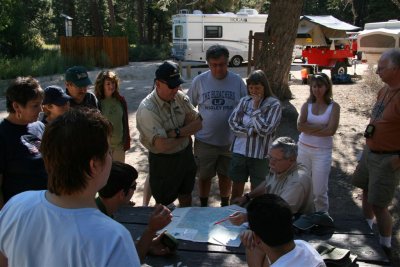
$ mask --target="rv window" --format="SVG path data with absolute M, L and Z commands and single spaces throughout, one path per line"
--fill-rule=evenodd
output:
M 175 25 L 175 29 L 174 27 L 175 31 L 174 32 L 175 38 L 183 38 L 183 26 L 181 25 Z
M 222 38 L 222 26 L 205 26 L 204 29 L 205 34 L 205 38 Z

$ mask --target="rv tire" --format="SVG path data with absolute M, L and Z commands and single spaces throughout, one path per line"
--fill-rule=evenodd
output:
M 230 62 L 230 65 L 233 67 L 238 67 L 242 64 L 243 60 L 242 57 L 238 56 L 234 56 L 234 58 L 233 56 Z

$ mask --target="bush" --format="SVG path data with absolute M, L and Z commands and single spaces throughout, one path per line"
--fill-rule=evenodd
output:
M 170 58 L 171 52 L 171 46 L 168 44 L 163 44 L 160 46 L 148 45 L 144 45 L 130 46 L 129 49 L 129 61 L 141 61 L 160 60 L 164 60 Z
M 53 48 L 51 49 L 42 49 L 37 51 L 32 55 L 24 57 L 21 56 L 12 58 L 0 57 L 0 80 L 9 79 L 13 79 L 19 76 L 33 76 L 33 77 L 64 73 L 67 68 L 74 65 L 78 62 L 66 59 L 61 55 L 59 48 L 55 49 Z M 88 59 L 81 63 L 88 69 L 92 69 L 94 65 L 93 59 Z M 107 60 L 103 54 L 102 58 L 105 63 Z

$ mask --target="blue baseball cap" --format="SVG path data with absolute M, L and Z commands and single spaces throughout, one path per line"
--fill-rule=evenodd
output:
M 44 90 L 44 98 L 42 103 L 43 105 L 48 104 L 53 104 L 58 106 L 62 106 L 66 104 L 72 97 L 71 97 L 65 93 L 63 89 L 61 87 L 54 85 L 53 85 L 46 87 Z

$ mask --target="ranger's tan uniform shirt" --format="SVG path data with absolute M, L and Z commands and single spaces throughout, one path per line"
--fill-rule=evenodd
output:
M 307 170 L 305 166 L 298 163 L 296 163 L 285 172 L 280 174 L 279 175 L 271 172 L 266 178 L 266 189 L 267 193 L 279 195 L 281 197 L 288 203 L 291 208 L 293 214 L 299 213 L 303 214 L 307 214 L 313 212 L 313 198 L 311 177 L 308 174 Z
M 140 142 L 151 152 L 156 154 L 161 153 L 154 147 L 154 141 L 156 137 L 162 137 L 167 138 L 167 132 L 173 129 L 183 127 L 186 115 L 193 120 L 198 117 L 198 113 L 195 110 L 189 99 L 182 91 L 178 91 L 174 99 L 169 102 L 163 101 L 158 95 L 155 88 L 140 104 L 136 116 L 137 128 L 140 134 Z M 182 144 L 167 152 L 162 152 L 168 154 L 172 154 L 180 151 L 187 147 L 189 143 L 189 137 Z

